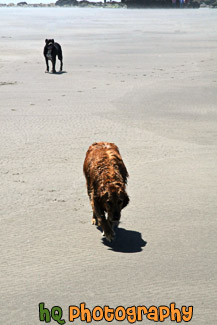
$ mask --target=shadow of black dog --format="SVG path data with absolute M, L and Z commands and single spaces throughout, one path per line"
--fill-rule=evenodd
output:
M 67 71 L 58 71 L 53 74 L 58 75 L 59 75 L 67 73 Z
M 110 248 L 108 249 L 116 252 L 129 253 L 135 253 L 140 252 L 142 251 L 142 247 L 146 247 L 147 242 L 142 239 L 142 237 L 141 233 L 136 231 L 128 230 L 121 228 L 117 228 L 115 232 L 116 232 L 116 235 L 114 241 L 110 242 L 104 237 L 102 239 L 103 244 L 108 247 Z
M 56 71 L 54 72 L 45 72 L 47 73 L 55 75 L 61 75 L 67 73 L 67 71 Z

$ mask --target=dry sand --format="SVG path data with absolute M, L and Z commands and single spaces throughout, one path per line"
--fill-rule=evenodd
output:
M 217 200 L 217 89 L 217 27 L 215 10 L 126 10 L 78 9 L 29 9 L 7 8 L 0 10 L 0 29 L 1 51 L 0 57 L 1 157 L 0 199 L 1 219 L 1 265 L 0 288 L 1 324 L 33 325 L 40 324 L 38 316 L 38 304 L 45 301 L 45 308 L 60 305 L 63 309 L 63 317 L 68 324 L 68 305 L 78 305 L 84 301 L 90 309 L 95 305 L 115 307 L 122 305 L 126 307 L 134 305 L 156 306 L 175 302 L 177 307 L 194 305 L 194 313 L 191 324 L 216 325 L 217 290 L 216 285 L 217 237 L 216 222 Z M 122 212 L 122 221 L 116 242 L 111 245 L 102 241 L 101 233 L 91 223 L 91 208 L 88 200 L 82 168 L 86 150 L 91 143 L 104 140 L 114 142 L 118 145 L 130 175 L 128 189 L 131 200 L 130 205 Z M 64 74 L 45 74 L 45 63 L 42 54 L 45 38 L 52 37 L 62 45 L 64 57 Z M 143 323 L 153 323 L 144 317 Z

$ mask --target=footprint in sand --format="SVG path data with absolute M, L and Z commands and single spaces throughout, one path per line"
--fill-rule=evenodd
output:
M 55 199 L 51 201 L 60 202 L 62 203 L 67 202 L 65 200 L 61 199 Z

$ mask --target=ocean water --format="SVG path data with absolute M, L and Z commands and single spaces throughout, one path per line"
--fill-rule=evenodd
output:
M 42 4 L 54 3 L 57 1 L 55 0 L 1 0 L 0 3 L 1 4 L 8 4 L 12 3 L 17 4 L 17 3 L 25 1 L 26 2 L 29 4 L 37 4 L 44 3 Z

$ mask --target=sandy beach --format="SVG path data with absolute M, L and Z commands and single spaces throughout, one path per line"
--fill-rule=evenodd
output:
M 216 325 L 217 283 L 216 263 L 217 259 L 217 168 L 217 37 L 216 10 L 133 10 L 73 9 L 65 8 L 41 9 L 1 8 L 0 13 L 0 39 L 1 43 L 0 64 L 0 189 L 1 193 L 0 208 L 1 231 L 0 284 L 1 324 L 33 325 L 46 323 L 39 321 L 39 303 L 44 302 L 46 307 L 61 306 L 63 313 L 62 317 L 69 325 L 68 306 L 85 302 L 87 307 L 91 309 L 95 306 L 151 306 L 170 305 L 173 301 L 179 309 L 183 306 L 193 306 L 193 317 L 190 323 L 197 325 Z M 91 210 L 82 169 L 86 152 L 90 144 L 100 141 L 114 142 L 119 148 L 130 175 L 127 190 L 130 197 L 130 204 L 123 212 L 116 240 L 111 244 L 102 239 L 101 232 L 91 225 Z M 63 74 L 47 74 L 43 52 L 45 38 L 53 38 L 62 45 L 63 53 Z M 142 324 L 155 323 L 144 317 Z M 175 323 L 168 317 L 163 323 Z M 75 324 L 86 323 L 77 318 Z M 104 319 L 98 324 L 108 324 Z M 50 324 L 58 324 L 53 319 Z M 111 324 L 121 324 L 115 320 Z

